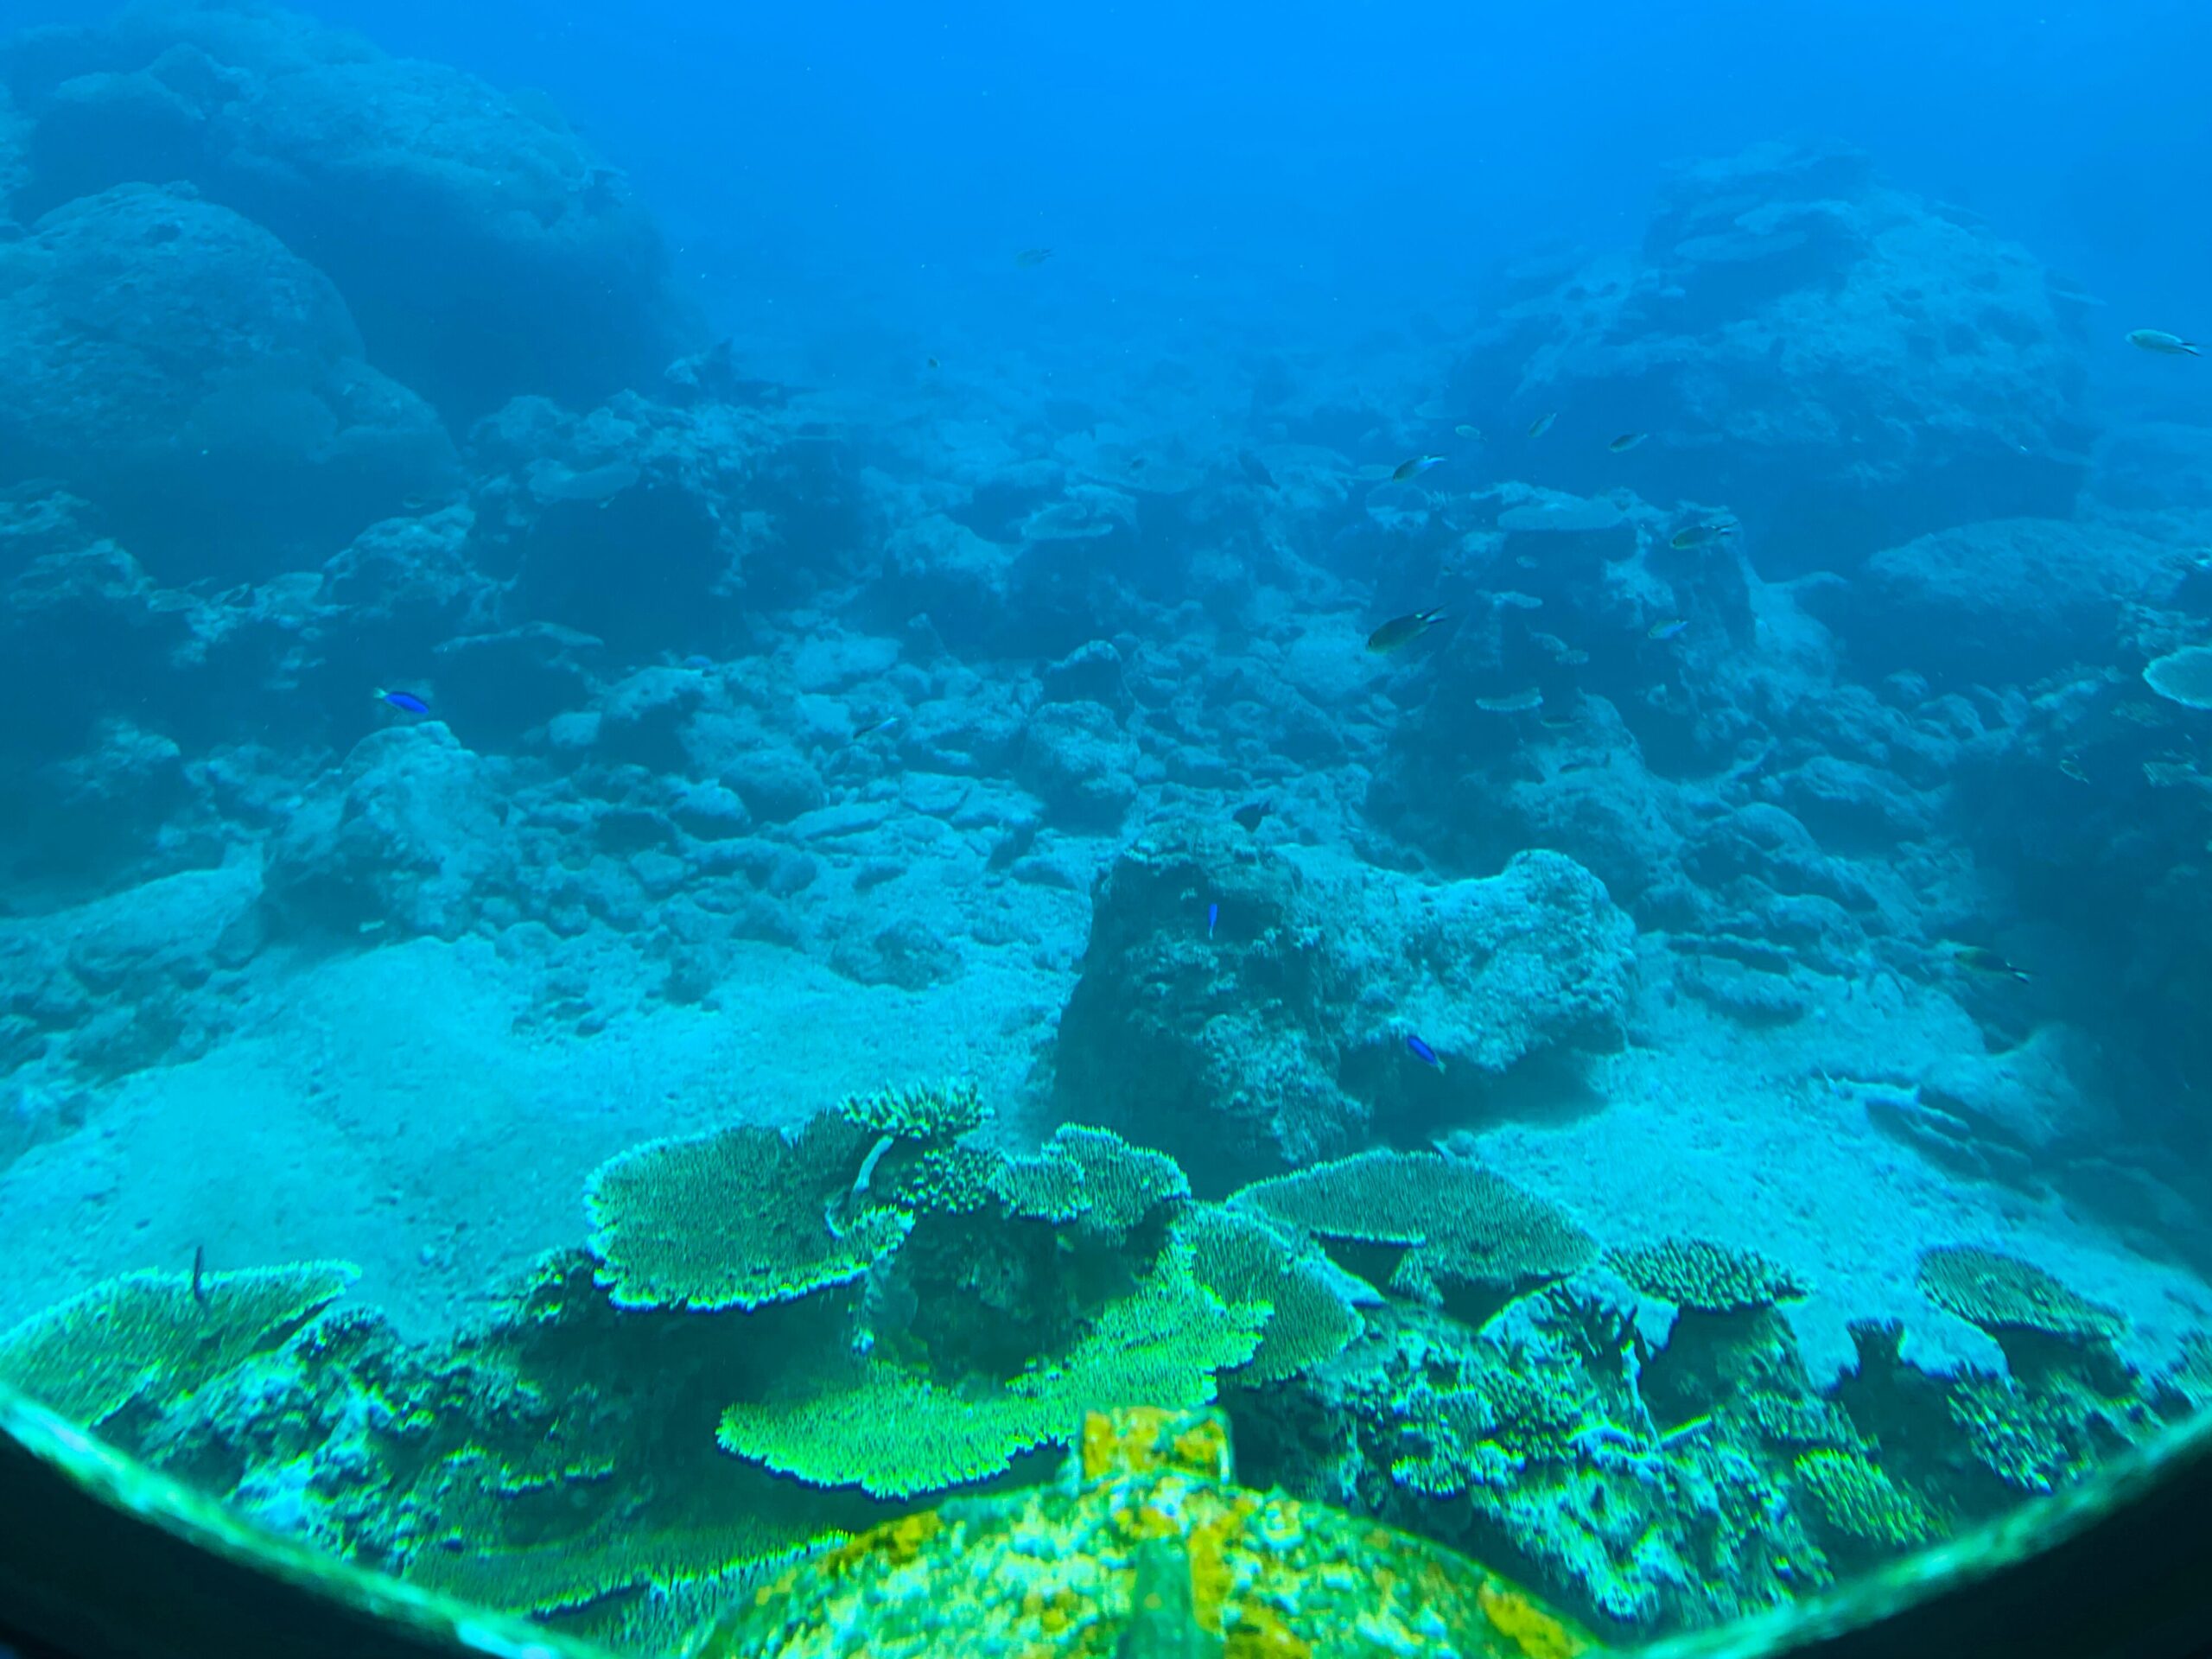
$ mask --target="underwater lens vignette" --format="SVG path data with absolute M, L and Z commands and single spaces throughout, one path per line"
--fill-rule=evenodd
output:
M 262 1535 L 610 1654 L 1568 1654 L 1643 1645 L 1808 1604 L 2107 1471 L 2193 1420 L 2212 1389 L 2212 368 L 2201 360 L 2212 139 L 2139 49 L 2212 48 L 2212 18 L 2151 0 L 2022 18 L 1994 7 L 1444 9 L 713 8 L 29 1 L 0 13 L 0 672 L 9 683 L 0 842 L 0 1384 Z

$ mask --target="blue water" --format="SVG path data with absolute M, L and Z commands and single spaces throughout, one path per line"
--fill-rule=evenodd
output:
M 1795 1601 L 2094 1471 L 2212 1395 L 2212 422 L 2206 376 L 2210 16 L 2196 5 L 1102 8 L 86 5 L 2 3 L 0 37 L 0 1374 L 288 1535 L 640 1652 L 726 1606 L 764 1556 L 1055 1464 L 1083 1406 L 1220 1406 L 1245 1478 L 1464 1549 L 1605 1637 L 1635 1640 Z

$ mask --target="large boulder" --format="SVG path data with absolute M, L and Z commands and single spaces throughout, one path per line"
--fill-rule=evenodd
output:
M 32 124 L 28 198 L 44 207 L 130 180 L 186 180 L 312 255 L 344 292 L 369 340 L 372 360 L 457 416 L 474 416 L 518 391 L 540 391 L 579 403 L 651 380 L 692 339 L 688 315 L 669 299 L 662 239 L 620 176 L 593 156 L 543 100 L 504 94 L 463 72 L 435 63 L 389 58 L 361 40 L 280 9 L 181 3 L 133 5 L 111 25 L 33 31 L 9 50 L 0 70 Z
M 1745 517 L 1753 558 L 1769 578 L 1851 565 L 1870 550 L 1951 525 L 1999 516 L 2063 516 L 2084 475 L 2083 368 L 2075 346 L 2082 302 L 2024 251 L 1967 216 L 1878 182 L 1866 156 L 1840 149 L 1770 147 L 1684 170 L 1664 193 L 1639 250 L 1510 286 L 1499 317 L 1452 374 L 1446 402 L 1469 409 L 1494 404 L 1498 386 L 1510 387 L 1514 430 L 1550 413 L 1557 423 L 1528 448 L 1545 481 L 1581 491 L 1627 483 L 1656 499 L 1727 503 Z M 1642 431 L 1649 441 L 1620 454 L 1608 447 L 1617 435 Z
M 240 581 L 320 562 L 364 527 L 423 493 L 450 488 L 459 475 L 455 454 L 440 422 L 422 399 L 370 366 L 346 306 L 329 281 L 258 226 L 187 190 L 127 184 L 47 213 L 26 238 L 0 244 L 0 289 L 10 299 L 0 321 L 0 484 L 58 480 L 88 496 L 158 581 Z
M 1853 666 L 1869 681 L 1900 669 L 1916 672 L 1940 691 L 1979 683 L 2030 683 L 2076 664 L 2102 665 L 2120 657 L 2120 626 L 2133 607 L 2167 605 L 2190 569 L 2190 554 L 2107 523 L 2024 518 L 1975 523 L 1937 532 L 1874 555 L 1858 582 L 1814 589 L 1814 607 L 1843 639 Z
M 1318 855 L 1280 853 L 1237 831 L 1179 824 L 1138 838 L 1099 879 L 1082 974 L 1063 1015 L 1055 1057 L 1057 1111 L 1067 1120 L 1107 1124 L 1176 1155 L 1208 1191 L 1397 1138 L 1419 1141 L 1567 1080 L 1541 1063 L 1620 1046 L 1633 966 L 1634 926 L 1586 870 L 1557 853 L 1524 852 L 1494 878 L 1436 884 Z M 1443 1061 L 1440 1071 L 1416 1058 L 1407 1038 L 1418 1036 Z

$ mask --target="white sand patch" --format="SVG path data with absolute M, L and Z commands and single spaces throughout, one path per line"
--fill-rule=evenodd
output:
M 357 1294 L 414 1334 L 441 1332 L 469 1310 L 496 1276 L 586 1234 L 583 1181 L 598 1162 L 640 1140 L 741 1122 L 791 1124 L 853 1090 L 955 1074 L 975 1076 L 1001 1109 L 1011 1111 L 1030 1064 L 1042 1018 L 1065 989 L 1006 953 L 969 951 L 969 969 L 952 983 L 923 993 L 853 984 L 795 951 L 748 945 L 718 993 L 721 1011 L 668 1007 L 620 1017 L 591 1037 L 516 1022 L 531 1011 L 523 976 L 483 940 L 451 944 L 419 940 L 308 968 L 281 982 L 242 1033 L 197 1061 L 134 1076 L 78 1135 L 40 1147 L 0 1174 L 0 1234 L 11 1241 L 11 1270 L 0 1283 L 0 1323 L 130 1268 L 188 1268 L 197 1246 L 221 1269 L 313 1256 L 344 1256 L 365 1268 Z

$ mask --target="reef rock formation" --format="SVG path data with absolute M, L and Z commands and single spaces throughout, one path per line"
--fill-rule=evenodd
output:
M 601 164 L 541 100 L 503 94 L 448 66 L 387 57 L 360 39 L 276 8 L 245 10 L 184 3 L 133 6 L 110 26 L 30 30 L 9 50 L 0 72 L 31 124 L 27 200 L 41 209 L 131 180 L 183 180 L 313 254 L 354 308 L 378 363 L 458 416 L 478 415 L 515 392 L 535 391 L 584 402 L 654 377 L 689 341 L 684 320 L 663 288 L 664 247 L 617 172 Z
M 1789 528 L 1754 554 L 1770 578 L 1843 564 L 1869 549 L 1992 516 L 2063 516 L 2084 476 L 2083 372 L 2069 341 L 2081 302 L 2026 254 L 1959 211 L 1934 205 L 1877 181 L 1866 156 L 1841 149 L 1768 147 L 1686 169 L 1672 182 L 1635 254 L 1605 257 L 1560 281 L 1546 272 L 1505 293 L 1499 321 L 1451 376 L 1446 400 L 1469 406 L 1507 385 L 1522 420 L 1556 413 L 1541 449 L 1546 480 L 1580 491 L 1626 482 L 1684 499 L 1730 502 L 1749 518 Z M 1650 441 L 1614 454 L 1608 441 L 1637 431 Z
M 1438 884 L 1270 849 L 1213 830 L 1178 824 L 1138 838 L 1099 880 L 1083 972 L 1062 1018 L 1056 1060 L 1056 1108 L 1067 1119 L 1107 1123 L 1180 1157 L 1205 1192 L 1355 1150 L 1399 1132 L 1421 1135 L 1495 1105 L 1503 1080 L 1523 1077 L 1535 1056 L 1617 1048 L 1621 1040 L 1633 958 L 1633 926 L 1587 870 L 1556 853 L 1524 852 L 1496 877 Z M 1414 1056 L 1406 1038 L 1418 1035 L 1444 1062 L 1433 1068 Z
M 458 465 L 446 431 L 423 400 L 367 365 L 353 319 L 329 281 L 261 227 L 184 189 L 124 185 L 47 213 L 22 240 L 0 244 L 0 289 L 10 296 L 0 337 L 0 481 L 57 479 L 92 496 L 156 577 L 173 584 L 203 577 L 231 582 L 274 572 L 303 552 L 317 559 L 415 493 L 451 486 Z

